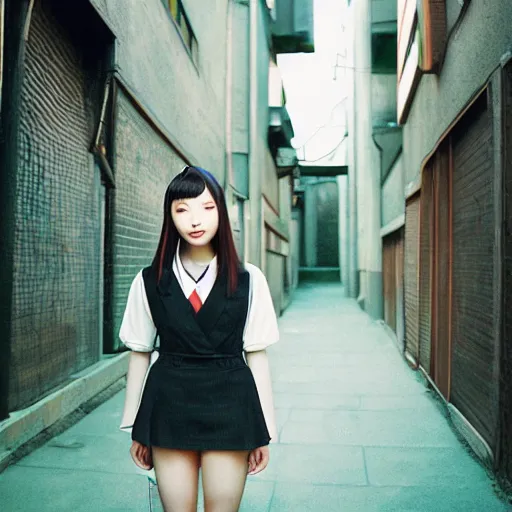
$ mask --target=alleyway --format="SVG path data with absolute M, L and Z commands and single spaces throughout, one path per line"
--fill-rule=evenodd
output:
M 263 474 L 250 478 L 241 511 L 305 512 L 352 511 L 377 512 L 393 511 L 442 512 L 446 511 L 491 512 L 509 510 L 495 496 L 486 473 L 465 451 L 451 430 L 435 400 L 405 363 L 381 326 L 372 322 L 352 300 L 344 299 L 340 286 L 326 284 L 299 288 L 292 304 L 280 321 L 282 341 L 270 350 L 280 434 L 279 443 L 272 446 L 271 463 Z M 75 426 L 0 475 L 1 508 L 5 511 L 139 512 L 147 509 L 147 479 L 137 474 L 129 458 L 127 435 L 117 431 L 123 396 L 120 392 Z

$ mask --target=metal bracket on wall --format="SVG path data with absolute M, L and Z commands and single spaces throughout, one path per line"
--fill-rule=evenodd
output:
M 30 0 L 29 4 L 23 32 L 24 40 L 25 42 L 28 41 L 30 27 L 32 14 L 34 6 L 35 0 Z

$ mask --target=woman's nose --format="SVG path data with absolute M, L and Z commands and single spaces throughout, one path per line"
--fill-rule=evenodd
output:
M 192 223 L 192 227 L 194 227 L 194 228 L 200 225 L 201 224 L 200 221 L 193 221 Z

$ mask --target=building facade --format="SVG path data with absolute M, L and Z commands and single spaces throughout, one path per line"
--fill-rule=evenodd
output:
M 510 116 L 510 65 L 512 6 L 503 0 L 488 7 L 478 2 L 417 2 L 399 1 L 398 20 L 398 70 L 397 103 L 398 121 L 403 127 L 403 171 L 405 179 L 405 311 L 407 322 L 405 346 L 408 359 L 421 369 L 446 402 L 454 422 L 468 437 L 474 450 L 503 479 L 512 480 L 510 413 L 512 399 L 511 388 L 508 298 L 510 294 L 509 246 L 510 242 L 508 193 L 510 138 L 508 127 Z
M 9 422 L 8 413 L 37 405 L 42 398 L 77 380 L 93 366 L 121 351 L 118 332 L 130 284 L 139 269 L 150 263 L 160 235 L 164 194 L 169 181 L 187 164 L 208 168 L 224 187 L 240 259 L 259 265 L 268 276 L 277 313 L 283 311 L 294 287 L 291 247 L 291 178 L 297 160 L 289 151 L 293 131 L 287 115 L 282 84 L 275 76 L 277 51 L 313 51 L 300 25 L 288 26 L 282 21 L 291 8 L 300 13 L 294 2 L 236 1 L 163 0 L 118 2 L 107 0 L 79 0 L 72 7 L 56 0 L 20 1 L 3 0 L 2 6 L 2 105 L 1 116 L 2 200 L 1 242 L 6 261 L 1 274 L 3 349 L 0 388 L 0 419 Z
M 510 301 L 511 292 L 510 177 L 511 56 L 512 44 L 512 6 L 506 1 L 494 2 L 492 6 L 473 1 L 367 1 L 351 2 L 348 10 L 353 28 L 353 112 L 349 129 L 354 135 L 349 166 L 349 209 L 350 244 L 356 243 L 359 279 L 358 295 L 364 308 L 373 314 L 379 309 L 367 308 L 364 299 L 379 290 L 361 275 L 363 260 L 370 253 L 374 268 L 369 263 L 364 271 L 382 270 L 382 314 L 387 324 L 395 331 L 398 346 L 412 366 L 422 372 L 445 404 L 453 424 L 467 440 L 476 454 L 495 472 L 506 489 L 512 480 Z

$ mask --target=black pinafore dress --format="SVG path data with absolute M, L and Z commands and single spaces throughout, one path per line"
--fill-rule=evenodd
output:
M 151 313 L 160 340 L 159 357 L 149 370 L 141 401 L 132 431 L 132 439 L 149 446 L 188 450 L 250 450 L 268 444 L 270 440 L 253 375 L 243 356 L 243 334 L 248 312 L 250 283 L 249 272 L 239 271 L 237 291 L 227 298 L 226 289 L 227 279 L 224 273 L 219 274 L 210 293 L 197 314 L 183 292 L 173 271 L 164 271 L 159 284 L 153 271 L 149 266 L 143 270 L 144 285 Z

